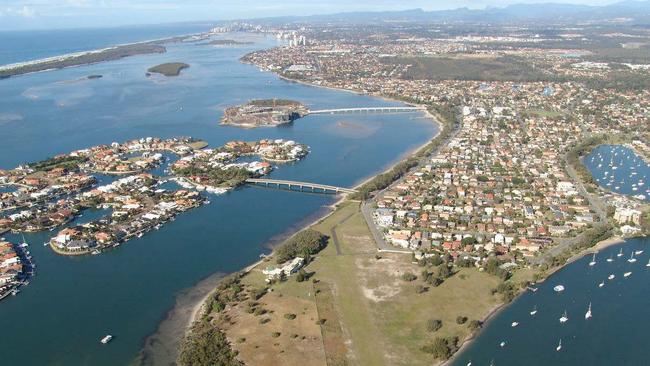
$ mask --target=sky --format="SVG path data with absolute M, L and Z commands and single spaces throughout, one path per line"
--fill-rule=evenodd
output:
M 368 11 L 401 10 L 419 8 L 426 10 L 452 9 L 461 7 L 482 8 L 489 6 L 503 6 L 514 3 L 555 2 L 596 5 L 601 5 L 617 2 L 615 0 L 424 0 L 255 0 L 0 0 L 0 30 L 49 29 L 59 28 L 104 27 L 138 24 L 150 24 L 191 21 L 241 19 L 286 15 L 308 15 L 355 11 Z

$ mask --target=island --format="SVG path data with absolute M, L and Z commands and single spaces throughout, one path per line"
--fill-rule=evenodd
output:
M 58 69 L 120 59 L 126 57 L 143 54 L 166 53 L 166 48 L 159 44 L 150 42 L 148 43 L 141 43 L 124 45 L 112 47 L 91 51 L 74 53 L 32 61 L 6 65 L 0 67 L 0 79 L 2 79 L 29 73 L 38 72 L 47 70 Z
M 247 128 L 264 127 L 272 127 L 290 123 L 310 113 L 306 106 L 296 101 L 281 99 L 263 99 L 259 100 L 252 100 L 243 105 L 232 107 L 226 109 L 220 123 L 226 125 L 230 125 Z
M 201 45 L 207 45 L 222 46 L 243 45 L 247 45 L 254 44 L 254 42 L 246 41 L 240 41 L 229 39 L 219 39 L 217 40 L 213 40 L 209 42 L 198 44 Z
M 209 202 L 201 192 L 219 194 L 244 184 L 248 178 L 259 178 L 274 170 L 270 162 L 281 163 L 298 161 L 309 153 L 309 147 L 291 140 L 267 139 L 252 142 L 232 141 L 218 148 L 206 149 L 207 142 L 187 137 L 164 139 L 148 137 L 120 143 L 114 142 L 109 145 L 100 145 L 59 155 L 10 170 L 0 170 L 0 185 L 15 188 L 12 192 L 0 192 L 0 233 L 10 231 L 16 233 L 50 231 L 66 226 L 46 243 L 57 254 L 74 256 L 99 253 L 118 246 L 131 239 L 161 228 L 165 223 L 175 220 L 177 215 Z M 111 210 L 104 216 L 86 223 L 67 225 L 88 209 Z M 169 159 L 172 154 L 179 158 L 166 169 L 167 176 L 157 176 L 148 171 L 161 167 Z M 98 175 L 120 176 L 109 184 L 98 185 Z M 257 156 L 266 161 L 238 161 L 248 156 Z M 161 187 L 166 182 L 176 182 L 179 187 Z
M 168 77 L 177 76 L 180 74 L 181 70 L 191 67 L 188 64 L 179 62 L 172 62 L 170 63 L 165 63 L 152 67 L 148 69 L 147 76 L 148 76 L 152 73 L 156 73 L 161 74 Z

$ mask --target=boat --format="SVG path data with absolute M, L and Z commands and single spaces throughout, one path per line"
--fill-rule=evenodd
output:
M 29 246 L 29 245 L 26 241 L 23 233 L 22 238 L 22 243 L 19 245 L 21 248 L 25 248 Z
M 520 324 L 519 323 L 515 321 L 511 323 L 511 327 L 516 327 Z
M 556 351 L 560 351 L 562 349 L 562 345 L 561 340 L 560 338 L 557 348 L 556 346 Z
M 470 361 L 465 365 L 467 366 L 471 366 L 472 364 L 472 362 Z
M 565 290 L 565 287 L 562 285 L 557 285 L 553 288 L 555 292 L 561 292 Z
M 646 265 L 646 267 L 650 267 L 650 258 L 648 262 Z
M 606 261 L 608 262 L 612 262 L 614 261 L 613 256 L 614 255 L 610 255 L 609 259 L 608 257 Z
M 596 253 L 593 253 L 592 259 L 589 263 L 589 266 L 593 266 L 597 263 L 595 259 L 596 255 Z
M 614 274 L 610 274 L 608 277 L 609 280 L 613 280 L 615 277 L 615 275 Z
M 569 320 L 566 310 L 565 311 L 562 317 L 560 318 L 559 319 L 560 323 L 564 323 L 568 321 Z
M 600 282 L 602 283 L 598 283 L 600 284 L 598 285 L 600 288 L 604 287 L 604 281 Z
M 106 344 L 110 342 L 113 338 L 113 336 L 109 334 L 110 335 L 107 335 L 100 340 L 100 341 L 102 344 Z
M 500 347 L 505 347 L 506 343 L 505 341 L 501 341 L 500 343 Z
M 621 247 L 619 254 L 618 252 L 617 257 L 619 257 L 623 256 L 623 251 Z
M 587 312 L 585 314 L 585 319 L 590 319 L 592 316 L 591 303 L 590 301 L 589 306 Z
M 537 309 L 535 305 L 534 308 L 531 312 L 530 310 L 530 315 L 533 316 L 537 313 Z
M 634 259 L 634 252 L 632 252 L 631 256 L 627 261 L 630 263 L 635 263 L 637 261 L 635 257 Z
M 625 272 L 624 275 L 624 277 L 628 277 L 633 273 L 631 272 Z
M 638 250 L 634 252 L 636 255 L 639 255 L 643 253 L 643 250 Z
M 50 244 L 47 242 L 46 242 L 42 245 L 45 247 L 46 247 Z

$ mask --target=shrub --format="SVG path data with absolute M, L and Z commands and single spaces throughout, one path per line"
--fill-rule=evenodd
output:
M 482 322 L 478 320 L 473 320 L 468 323 L 468 329 L 473 332 L 481 328 L 482 326 Z
M 316 322 L 316 324 L 321 325 L 325 324 L 326 320 L 327 319 L 322 318 L 320 320 L 319 318 Z
M 444 360 L 449 359 L 453 353 L 457 350 L 458 346 L 458 337 L 446 337 L 448 338 L 436 337 L 433 342 L 429 344 L 422 347 L 422 351 L 430 354 L 435 358 Z
M 427 291 L 427 288 L 421 285 L 417 285 L 415 288 L 416 293 L 419 294 L 423 293 Z
M 289 320 L 292 320 L 296 318 L 296 314 L 290 313 L 286 313 L 288 314 L 284 314 L 284 317 Z
M 441 320 L 437 319 L 429 319 L 427 322 L 427 331 L 431 332 L 435 332 L 441 328 L 443 324 Z
M 458 316 L 456 319 L 456 323 L 460 325 L 466 323 L 468 319 L 467 317 L 462 316 Z
M 402 274 L 402 279 L 405 281 L 409 281 L 407 282 L 413 281 L 418 278 L 417 277 L 417 276 L 409 272 Z
M 326 245 L 327 237 L 319 232 L 312 229 L 306 229 L 298 233 L 290 238 L 276 249 L 276 257 L 277 263 L 283 263 L 298 256 L 302 256 L 306 257 L 319 252 Z

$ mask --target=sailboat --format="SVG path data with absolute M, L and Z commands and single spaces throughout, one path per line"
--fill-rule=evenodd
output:
M 531 312 L 530 310 L 530 315 L 533 316 L 537 313 L 537 309 L 535 305 L 534 308 Z
M 587 312 L 585 314 L 585 319 L 590 319 L 592 316 L 591 303 L 590 301 L 589 306 Z
M 24 248 L 24 247 L 28 247 L 29 245 L 26 241 L 23 233 L 22 235 L 22 242 L 20 246 Z
M 615 277 L 615 275 L 614 274 L 610 274 L 608 277 L 609 280 L 613 280 Z
M 589 266 L 594 266 L 597 262 L 595 261 L 596 253 L 593 253 L 592 259 L 589 263 Z
M 646 267 L 650 267 L 650 258 L 648 262 L 646 265 Z
M 599 288 L 605 287 L 604 286 L 605 282 L 603 280 L 600 284 L 599 282 L 599 286 L 598 284 Z
M 556 346 L 556 351 L 560 351 L 562 349 L 562 345 L 561 340 L 560 338 L 557 348 Z
M 619 254 L 618 252 L 617 257 L 619 257 L 623 256 L 623 251 L 621 247 Z
M 516 327 L 520 324 L 519 323 L 515 321 L 511 323 L 511 327 Z
M 634 258 L 634 252 L 632 252 L 631 256 L 627 261 L 630 263 L 634 263 L 636 262 L 636 258 Z
M 634 252 L 636 253 L 634 254 L 639 255 L 643 253 L 643 250 L 638 250 Z
M 628 277 L 633 273 L 631 272 L 625 272 L 624 275 L 624 277 Z
M 564 323 L 568 321 L 569 320 L 566 310 L 565 311 L 562 317 L 560 318 L 559 319 L 560 323 Z
M 613 256 L 614 255 L 610 255 L 610 256 L 607 260 L 607 262 L 613 262 L 614 261 Z

